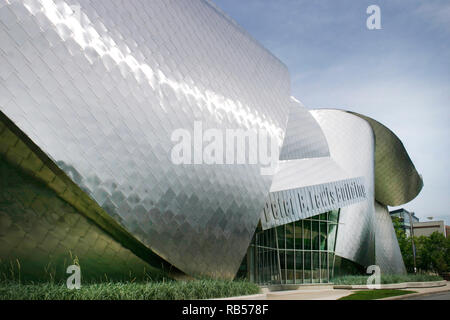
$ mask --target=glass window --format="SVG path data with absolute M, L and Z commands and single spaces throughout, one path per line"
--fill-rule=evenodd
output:
M 320 250 L 327 250 L 327 223 L 325 222 L 320 222 Z
M 303 232 L 302 223 L 304 223 L 300 220 L 301 221 L 297 221 L 293 224 L 295 224 L 295 249 L 303 249 Z
M 303 252 L 301 251 L 296 251 L 296 259 L 295 264 L 296 262 L 296 273 L 295 275 L 296 279 L 296 283 L 303 283 Z
M 319 222 L 317 221 L 312 221 L 312 249 L 315 250 L 319 250 Z
M 331 223 L 329 223 L 328 226 L 328 246 L 329 250 L 334 251 L 335 249 L 336 234 L 337 228 L 337 224 Z
M 294 223 L 290 223 L 286 225 L 286 230 L 285 228 L 286 234 L 286 248 L 289 249 L 294 249 Z
M 319 259 L 319 253 L 317 252 L 312 252 L 312 277 L 313 283 L 317 283 L 320 282 L 320 278 Z
M 328 282 L 328 254 L 326 253 L 320 253 L 321 263 L 321 268 L 320 266 L 321 274 L 321 282 L 325 283 Z
M 310 251 L 306 251 L 305 253 L 304 251 L 304 279 L 305 279 L 304 283 L 311 283 L 312 277 L 311 254 L 311 252 Z
M 293 284 L 294 282 L 294 251 L 286 251 L 286 268 L 285 272 L 286 276 L 286 281 L 285 283 L 289 284 Z
M 337 223 L 338 221 L 339 214 L 339 210 L 332 210 L 334 211 L 330 211 L 328 215 L 328 219 L 329 221 Z
M 278 247 L 281 251 L 281 249 L 285 249 L 285 244 L 286 246 L 285 239 L 285 225 L 280 226 L 276 227 L 278 243 Z
M 304 221 L 303 222 L 303 231 L 304 249 L 306 250 L 310 250 L 311 248 L 311 222 L 310 220 L 306 220 Z

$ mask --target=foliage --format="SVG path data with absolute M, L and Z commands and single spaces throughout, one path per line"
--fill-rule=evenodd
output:
M 444 280 L 440 276 L 422 273 L 416 274 L 397 275 L 385 274 L 387 275 L 381 274 L 381 284 L 387 284 L 409 282 L 418 282 L 437 281 Z M 357 275 L 350 275 L 348 276 L 343 276 L 332 279 L 333 284 L 338 285 L 363 285 L 367 284 L 367 280 L 369 275 L 365 276 Z
M 77 290 L 68 290 L 65 284 L 44 283 L 34 284 L 21 284 L 14 282 L 4 282 L 0 283 L 0 300 L 173 300 L 206 299 L 254 294 L 259 293 L 260 289 L 257 285 L 246 281 L 202 280 L 194 280 L 192 281 L 173 281 L 138 283 L 125 283 L 121 282 L 115 283 L 112 282 L 82 285 L 81 289 Z
M 416 293 L 415 291 L 404 290 L 386 289 L 383 289 L 379 290 L 370 290 L 358 291 L 351 294 L 345 297 L 340 298 L 339 300 L 372 300 L 385 298 L 395 296 L 403 295 L 407 294 Z
M 413 237 L 416 249 L 416 263 L 417 269 L 426 272 L 434 272 L 441 273 L 450 271 L 450 238 L 446 238 L 442 233 L 435 232 L 428 236 Z M 408 237 L 403 229 L 402 229 L 398 218 L 393 218 L 393 222 L 403 259 L 408 272 L 414 272 L 414 265 L 412 245 L 411 237 Z

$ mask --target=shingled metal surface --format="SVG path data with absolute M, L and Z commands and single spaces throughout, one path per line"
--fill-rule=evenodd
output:
M 65 184 L 28 145 L 6 124 L 2 115 L 0 125 L 0 272 L 11 280 L 59 280 L 67 278 L 66 267 L 75 263 L 81 267 L 83 280 L 122 280 L 144 279 L 148 276 L 154 277 L 161 273 L 161 262 L 154 261 L 152 268 L 149 253 L 140 254 L 148 261 L 142 260 L 126 247 L 127 242 L 112 229 L 100 221 L 91 220 L 91 215 L 80 212 L 75 206 L 82 210 L 79 204 L 71 201 L 69 194 L 75 191 Z
M 387 127 L 375 120 L 367 116 L 351 112 L 353 114 L 367 121 L 371 126 L 374 132 L 376 144 L 375 151 L 375 196 L 377 201 L 383 204 L 391 206 L 398 206 L 406 203 L 414 199 L 420 192 L 423 186 L 423 181 L 416 169 L 400 139 Z
M 372 129 L 367 122 L 344 111 L 336 110 L 319 109 L 310 111 L 323 130 L 329 146 L 331 158 L 344 170 L 350 174 L 364 177 L 367 200 L 359 203 L 344 207 L 340 211 L 338 231 L 336 242 L 336 254 L 364 266 L 375 264 L 375 239 L 374 218 L 375 214 L 374 201 L 375 187 L 374 182 L 374 163 L 375 143 Z
M 385 274 L 406 274 L 406 270 L 400 249 L 394 227 L 393 226 L 392 219 L 389 213 L 388 207 L 377 202 L 375 202 L 375 242 L 376 264 L 380 266 L 381 272 Z
M 304 105 L 299 101 L 294 98 L 292 98 L 286 132 L 279 158 L 281 160 L 289 160 L 315 158 L 328 157 L 330 155 L 327 142 L 321 128 Z
M 261 176 L 259 165 L 175 165 L 171 163 L 172 132 L 180 127 L 192 131 L 195 119 L 201 121 L 204 128 L 222 128 L 252 130 L 265 129 L 282 144 L 290 102 L 290 87 L 288 69 L 207 1 L 118 0 L 102 1 L 23 0 L 0 2 L 0 110 L 38 146 L 80 188 L 134 237 L 157 254 L 186 273 L 230 278 L 234 276 L 250 242 L 270 187 L 270 177 Z

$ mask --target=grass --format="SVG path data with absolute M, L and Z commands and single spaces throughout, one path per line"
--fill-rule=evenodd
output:
M 82 285 L 81 289 L 77 290 L 68 290 L 65 284 L 40 283 L 34 284 L 22 284 L 14 282 L 4 282 L 0 283 L 0 300 L 175 300 L 206 299 L 255 294 L 259 293 L 260 289 L 257 285 L 246 281 L 202 280 L 195 280 L 193 281 L 173 281 L 138 283 L 112 283 L 114 282 Z
M 340 298 L 339 300 L 374 300 L 379 299 L 396 296 L 404 295 L 414 293 L 416 293 L 416 291 L 404 290 L 382 289 L 378 290 L 370 290 L 358 291 L 351 294 L 345 297 Z
M 381 284 L 387 284 L 409 282 L 417 282 L 438 281 L 443 280 L 441 276 L 436 275 L 426 274 L 407 274 L 405 275 L 381 275 Z M 369 276 L 368 274 L 367 276 L 361 275 L 355 276 L 345 276 L 337 277 L 332 280 L 333 284 L 338 285 L 363 285 L 367 284 L 367 280 Z

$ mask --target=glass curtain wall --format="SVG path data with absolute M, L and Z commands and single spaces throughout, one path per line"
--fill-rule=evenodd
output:
M 246 261 L 250 280 L 262 284 L 294 284 L 327 283 L 333 275 L 335 243 L 340 212 L 336 210 L 267 230 L 263 230 L 258 226 L 248 252 Z

